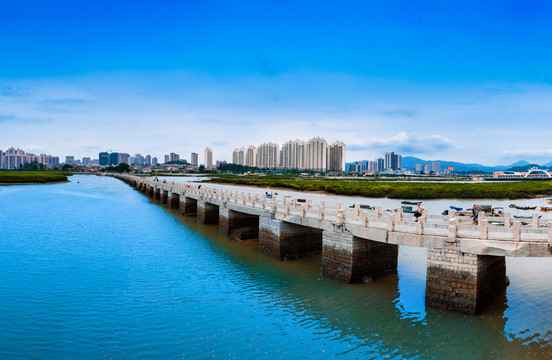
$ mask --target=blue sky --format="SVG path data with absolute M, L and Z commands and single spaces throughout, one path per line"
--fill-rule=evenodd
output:
M 26 1 L 0 3 L 0 148 L 19 146 L 32 151 L 58 155 L 93 156 L 106 149 L 159 156 L 174 151 L 188 159 L 192 150 L 201 154 L 207 145 L 214 149 L 214 158 L 230 160 L 232 148 L 270 141 L 282 143 L 290 139 L 322 136 L 331 142 L 340 139 L 348 145 L 347 161 L 373 158 L 388 150 L 430 159 L 442 159 L 504 165 L 522 159 L 538 162 L 551 161 L 552 99 L 552 5 L 545 1 L 471 1 L 424 2 L 402 1 L 315 2 L 201 1 L 123 2 Z

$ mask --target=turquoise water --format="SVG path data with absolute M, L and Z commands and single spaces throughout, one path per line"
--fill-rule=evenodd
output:
M 260 358 L 309 358 L 439 359 L 443 358 L 550 359 L 552 348 L 552 259 L 507 259 L 507 272 L 511 283 L 488 310 L 477 316 L 464 316 L 424 307 L 426 254 L 424 249 L 400 247 L 398 273 L 367 284 L 346 285 L 321 277 L 321 256 L 290 262 L 281 262 L 259 254 L 254 243 L 234 242 L 218 234 L 217 225 L 202 225 L 158 204 L 116 179 L 90 176 L 73 176 L 70 183 L 0 187 L 0 330 L 0 359 L 126 359 L 225 358 L 253 359 Z

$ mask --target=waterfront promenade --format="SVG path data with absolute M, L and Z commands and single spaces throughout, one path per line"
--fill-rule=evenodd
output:
M 309 201 L 301 204 L 295 199 L 273 197 L 269 199 L 257 195 L 213 189 L 205 186 L 163 183 L 130 175 L 113 175 L 146 194 L 180 211 L 184 215 L 196 216 L 199 222 L 207 224 L 219 224 L 219 231 L 227 235 L 243 227 L 257 227 L 259 234 L 259 250 L 266 255 L 282 259 L 292 259 L 322 252 L 324 275 L 346 283 L 358 282 L 396 271 L 398 246 L 410 246 L 427 248 L 426 305 L 471 314 L 481 311 L 507 285 L 505 257 L 552 257 L 552 224 L 539 220 L 536 213 L 526 226 L 514 219 L 507 213 L 500 217 L 485 218 L 482 214 L 478 225 L 474 225 L 451 213 L 447 216 L 429 214 L 425 212 L 419 222 L 414 222 L 412 215 L 402 213 L 401 208 L 396 212 L 383 211 L 378 207 L 374 210 L 363 210 L 359 208 L 328 207 L 324 202 L 316 203 Z

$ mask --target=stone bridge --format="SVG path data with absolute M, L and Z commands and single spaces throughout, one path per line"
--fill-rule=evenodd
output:
M 322 201 L 316 205 L 310 201 L 300 203 L 295 199 L 274 197 L 270 199 L 242 192 L 216 189 L 198 185 L 187 185 L 180 183 L 165 183 L 130 175 L 112 175 L 142 192 L 179 211 L 184 215 L 196 216 L 198 221 L 205 224 L 218 224 L 220 232 L 227 235 L 245 226 L 258 229 L 258 248 L 262 253 L 280 259 L 292 259 L 322 252 L 323 275 L 347 283 L 361 282 L 367 277 L 376 277 L 397 270 L 398 246 L 425 247 L 427 251 L 426 305 L 469 314 L 478 313 L 507 286 L 505 257 L 552 257 L 552 222 L 543 223 L 536 213 L 526 224 L 514 219 L 507 213 L 500 217 L 486 218 L 481 212 L 478 225 L 473 225 L 470 219 L 456 215 L 453 211 L 448 216 L 423 214 L 417 223 L 411 214 L 403 214 L 400 208 L 396 212 L 384 211 L 378 206 L 373 210 L 364 210 L 359 208 L 329 207 Z

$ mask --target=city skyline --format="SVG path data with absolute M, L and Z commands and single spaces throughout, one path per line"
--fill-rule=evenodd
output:
M 141 1 L 113 4 L 100 1 L 88 4 L 42 3 L 7 3 L 0 15 L 0 29 L 7 35 L 0 40 L 4 56 L 0 60 L 0 148 L 18 146 L 33 152 L 80 158 L 106 149 L 154 154 L 199 152 L 208 145 L 219 160 L 231 161 L 231 153 L 236 144 L 275 142 L 281 144 L 290 138 L 338 138 L 347 144 L 347 161 L 374 158 L 377 154 L 392 151 L 422 157 L 495 165 L 512 163 L 520 159 L 538 163 L 552 161 L 552 146 L 548 145 L 548 135 L 552 130 L 552 75 L 549 68 L 552 54 L 545 45 L 552 34 L 547 17 L 552 5 L 544 2 L 462 2 L 376 3 L 352 2 L 346 5 L 281 2 L 277 5 L 253 3 L 238 5 L 220 2 L 205 4 L 168 2 L 152 7 Z

